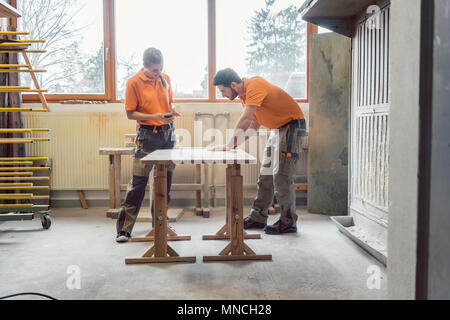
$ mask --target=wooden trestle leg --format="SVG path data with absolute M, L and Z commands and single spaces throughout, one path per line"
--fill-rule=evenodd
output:
M 228 165 L 226 169 L 226 223 L 216 234 L 212 235 L 205 235 L 201 238 L 204 240 L 230 240 L 231 238 L 231 194 L 232 190 L 231 179 L 233 172 L 233 165 Z M 245 230 L 243 235 L 244 239 L 261 239 L 261 234 L 248 234 Z
M 154 214 L 155 219 L 154 236 L 154 246 L 149 249 L 141 258 L 129 258 L 125 259 L 125 264 L 154 263 L 188 262 L 195 262 L 197 257 L 180 257 L 178 253 L 167 244 L 168 238 L 167 213 L 167 182 L 166 178 L 167 174 L 167 167 L 164 165 L 157 165 L 156 167 L 155 188 L 154 186 L 155 194 L 154 203 L 155 207 Z
M 272 255 L 257 255 L 244 241 L 243 216 L 243 178 L 240 171 L 240 164 L 233 164 L 227 170 L 227 195 L 229 195 L 230 200 L 227 199 L 227 212 L 230 212 L 228 219 L 229 219 L 230 233 L 230 243 L 220 252 L 218 256 L 203 256 L 203 262 L 218 261 L 249 260 L 272 260 Z

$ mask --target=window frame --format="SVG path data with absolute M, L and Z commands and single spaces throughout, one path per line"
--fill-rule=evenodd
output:
M 123 102 L 123 100 L 117 100 L 116 94 L 117 90 L 116 75 L 116 48 L 115 19 L 115 0 L 103 0 L 103 21 L 104 47 L 104 60 L 105 94 L 44 94 L 48 102 L 56 103 L 66 100 L 80 100 L 105 101 L 112 103 Z M 208 38 L 208 97 L 201 99 L 175 99 L 173 103 L 198 103 L 233 102 L 229 100 L 216 97 L 216 90 L 212 82 L 216 72 L 216 0 L 207 0 Z M 310 50 L 310 36 L 318 32 L 318 27 L 310 23 L 307 23 L 307 83 L 306 98 L 295 100 L 300 103 L 309 103 L 309 72 Z M 22 94 L 22 100 L 26 103 L 35 103 L 40 101 L 38 94 Z M 17 0 L 11 0 L 11 5 L 17 9 Z M 11 26 L 17 26 L 17 19 L 11 19 Z

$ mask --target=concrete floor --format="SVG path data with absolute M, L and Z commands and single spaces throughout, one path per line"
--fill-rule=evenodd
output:
M 338 231 L 333 222 L 326 216 L 311 214 L 299 208 L 299 234 L 267 235 L 262 231 L 254 231 L 262 234 L 262 239 L 245 241 L 258 254 L 273 254 L 273 261 L 227 262 L 202 263 L 202 255 L 217 255 L 226 245 L 226 241 L 201 241 L 202 234 L 212 234 L 219 230 L 225 221 L 223 208 L 214 208 L 209 219 L 195 216 L 190 210 L 177 222 L 171 224 L 179 234 L 191 234 L 192 241 L 170 242 L 171 246 L 182 256 L 197 256 L 197 263 L 125 265 L 124 257 L 140 257 L 152 243 L 133 243 L 119 244 L 115 242 L 115 221 L 105 217 L 106 208 L 93 208 L 88 210 L 78 209 L 53 209 L 52 214 L 52 227 L 48 230 L 42 230 L 40 220 L 0 223 L 0 296 L 24 292 L 39 292 L 61 299 L 220 299 L 226 300 L 249 299 L 284 299 L 387 299 L 386 270 L 382 265 Z M 370 275 L 366 270 L 373 264 L 381 269 L 381 289 L 368 289 L 367 282 Z M 67 283 L 71 276 L 68 271 L 71 265 L 79 267 L 81 278 L 81 289 L 68 289 Z M 143 236 L 151 229 L 151 223 L 136 223 L 132 236 Z M 269 223 L 275 222 L 279 216 L 270 216 Z M 26 296 L 32 299 L 38 297 Z

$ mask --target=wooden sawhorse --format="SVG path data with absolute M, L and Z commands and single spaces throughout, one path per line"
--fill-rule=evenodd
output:
M 228 165 L 226 169 L 226 223 L 216 234 L 212 235 L 203 235 L 202 240 L 230 240 L 231 238 L 232 220 L 231 216 L 232 212 L 232 202 L 231 204 L 233 188 L 231 181 L 232 181 L 232 177 L 236 172 L 232 170 L 237 170 L 232 165 Z M 249 234 L 244 231 L 243 235 L 244 239 L 261 239 L 261 234 Z
M 241 164 L 228 165 L 226 177 L 226 201 L 227 223 L 216 235 L 206 236 L 203 237 L 204 240 L 217 239 L 229 239 L 230 243 L 216 256 L 203 256 L 203 262 L 220 261 L 251 260 L 272 260 L 272 255 L 257 255 L 244 241 L 244 239 L 260 239 L 260 235 L 250 235 L 245 233 L 243 227 L 243 178 L 241 174 Z
M 129 147 L 124 148 L 99 148 L 99 155 L 109 155 L 109 209 L 107 212 L 107 217 L 117 217 L 120 208 L 121 202 L 120 190 L 121 167 L 121 155 L 133 155 L 136 148 Z
M 167 167 L 164 165 L 156 165 L 156 176 L 154 180 L 154 207 L 155 205 L 154 215 L 156 219 L 154 224 L 153 235 L 154 245 L 139 258 L 129 258 L 125 259 L 125 264 L 154 263 L 185 262 L 195 262 L 197 257 L 180 257 L 176 251 L 167 244 L 169 228 L 167 222 Z

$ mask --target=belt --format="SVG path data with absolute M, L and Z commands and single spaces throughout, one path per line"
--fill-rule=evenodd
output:
M 292 144 L 294 139 L 294 135 L 295 129 L 289 128 L 288 127 L 287 136 L 286 134 L 287 152 L 285 153 L 280 153 L 280 161 L 282 157 L 293 158 L 298 158 L 299 156 L 298 154 L 294 153 L 292 153 Z M 281 128 L 291 125 L 297 125 L 298 128 L 305 129 L 306 125 L 305 119 L 294 119 L 282 126 Z M 302 130 L 297 133 L 298 136 L 302 136 L 306 135 L 305 131 L 303 130 Z
M 283 128 L 290 125 L 297 124 L 298 127 L 301 127 L 301 123 L 305 121 L 305 119 L 294 119 L 280 127 L 279 129 Z
M 146 125 L 140 124 L 139 127 L 143 129 L 154 131 L 155 130 L 169 130 L 174 128 L 173 122 L 169 124 L 163 125 L 157 126 L 159 125 Z

